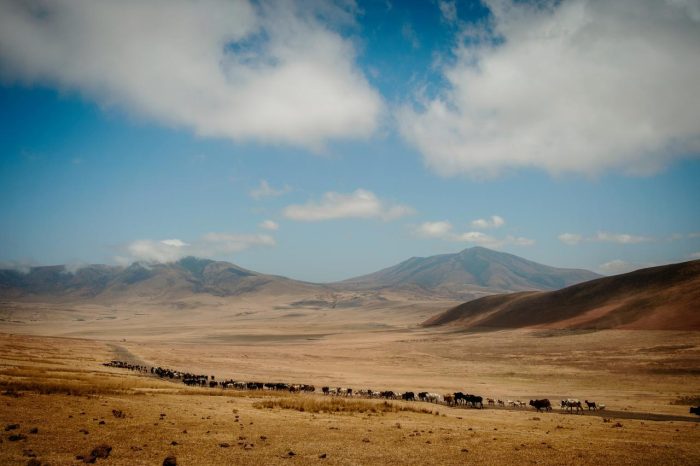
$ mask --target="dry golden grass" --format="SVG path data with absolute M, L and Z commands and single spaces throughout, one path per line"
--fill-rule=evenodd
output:
M 298 396 L 278 397 L 254 403 L 252 407 L 259 408 L 275 409 L 274 408 L 295 410 L 300 412 L 321 413 L 387 413 L 410 412 L 429 414 L 440 413 L 429 408 L 416 406 L 411 404 L 401 403 L 402 404 L 385 401 L 377 401 L 339 398 L 337 397 L 320 397 L 317 395 L 296 395 Z
M 317 382 L 318 375 L 327 369 L 333 376 L 322 381 L 329 385 L 415 390 L 420 383 L 430 383 L 430 387 L 475 386 L 482 395 L 542 393 L 544 387 L 561 394 L 573 389 L 602 397 L 610 409 L 650 410 L 687 415 L 687 406 L 670 405 L 670 401 L 698 392 L 698 376 L 682 370 L 697 361 L 696 340 L 687 339 L 684 346 L 661 344 L 665 337 L 649 333 L 575 334 L 572 341 L 557 335 L 437 335 L 407 332 L 374 341 L 349 338 L 331 343 L 287 344 L 253 346 L 150 344 L 128 345 L 86 340 L 0 335 L 0 383 L 10 396 L 0 396 L 0 429 L 9 424 L 20 424 L 18 429 L 0 432 L 0 465 L 27 464 L 29 450 L 43 463 L 62 465 L 77 464 L 75 459 L 103 442 L 114 448 L 108 459 L 97 462 L 116 465 L 161 464 L 166 455 L 175 454 L 180 465 L 256 464 L 411 465 L 438 464 L 603 464 L 700 465 L 700 424 L 695 422 L 656 422 L 616 418 L 607 423 L 599 417 L 495 409 L 473 410 L 398 401 L 356 400 L 302 394 L 193 388 L 124 370 L 101 366 L 118 352 L 180 368 L 185 361 L 219 377 L 225 368 L 269 371 L 269 380 L 284 380 L 287 373 L 302 382 Z M 680 373 L 655 375 L 647 370 L 661 364 Z M 8 440 L 14 432 L 26 437 L 21 441 Z M 123 411 L 125 417 L 113 417 L 112 410 Z M 430 415 L 422 410 L 439 410 L 440 415 Z M 379 373 L 380 383 L 368 384 Z

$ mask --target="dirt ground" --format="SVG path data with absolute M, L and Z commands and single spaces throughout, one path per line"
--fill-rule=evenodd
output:
M 278 464 L 282 463 L 391 464 L 700 464 L 700 418 L 689 417 L 687 400 L 700 397 L 700 332 L 662 331 L 565 331 L 533 329 L 465 332 L 421 328 L 416 324 L 444 304 L 396 302 L 358 309 L 291 308 L 283 303 L 237 303 L 235 311 L 209 303 L 202 308 L 160 309 L 155 306 L 124 306 L 120 307 L 23 304 L 0 305 L 0 390 L 0 428 L 19 423 L 19 428 L 0 431 L 0 464 L 28 464 L 33 453 L 41 464 L 81 464 L 76 455 L 86 455 L 101 442 L 112 446 L 109 458 L 96 461 L 107 464 L 161 464 L 168 454 L 176 455 L 178 464 Z M 101 365 L 111 358 L 240 380 L 299 383 L 379 390 L 448 392 L 461 391 L 501 400 L 548 398 L 556 405 L 563 398 L 587 399 L 606 404 L 606 411 L 598 414 L 537 413 L 532 409 L 461 409 L 419 402 L 392 401 L 389 408 L 369 399 L 340 413 L 309 408 L 323 403 L 324 395 L 297 395 L 213 389 L 188 389 L 184 385 Z M 124 411 L 125 417 L 113 417 L 112 409 Z M 264 401 L 284 400 L 270 408 Z M 11 442 L 12 434 L 27 437 Z

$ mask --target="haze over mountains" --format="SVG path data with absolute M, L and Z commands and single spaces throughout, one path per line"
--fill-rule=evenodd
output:
M 429 319 L 422 324 L 427 327 L 443 325 L 450 325 L 466 329 L 483 328 L 521 328 L 525 327 L 571 329 L 597 329 L 700 330 L 700 260 L 643 269 L 615 276 L 602 278 L 550 292 L 526 292 L 488 296 L 462 304 Z
M 331 284 L 315 284 L 251 271 L 230 263 L 190 257 L 168 264 L 149 264 L 135 263 L 127 267 L 100 265 L 90 265 L 72 271 L 64 266 L 33 267 L 28 271 L 0 270 L 0 296 L 6 299 L 36 296 L 72 298 L 79 299 L 133 297 L 177 298 L 193 294 L 207 294 L 221 297 L 260 293 L 301 295 L 333 291 L 401 291 L 452 298 L 467 299 L 494 293 L 530 290 L 551 290 L 599 277 L 591 271 L 554 268 L 526 260 L 516 256 L 479 247 L 474 247 L 455 254 L 446 254 L 422 258 L 413 258 L 375 273 Z

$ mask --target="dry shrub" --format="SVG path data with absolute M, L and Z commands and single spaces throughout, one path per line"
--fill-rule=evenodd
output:
M 696 406 L 700 406 L 700 396 L 681 396 L 671 402 L 672 405 L 677 405 Z
M 286 397 L 260 401 L 253 404 L 255 408 L 266 408 L 271 409 L 275 408 L 296 410 L 301 412 L 322 413 L 394 413 L 403 411 L 432 414 L 432 410 L 424 408 L 417 408 L 413 406 L 393 403 L 387 401 L 379 402 L 375 402 L 367 400 L 350 400 L 342 398 L 325 398 L 306 396 L 298 397 Z

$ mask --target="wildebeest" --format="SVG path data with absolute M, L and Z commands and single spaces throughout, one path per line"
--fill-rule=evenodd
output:
M 691 415 L 692 414 L 695 414 L 699 416 L 700 416 L 700 406 L 696 407 L 691 407 L 689 411 Z
M 391 391 L 382 391 L 380 394 L 381 397 L 387 399 L 395 399 L 397 398 L 397 394 L 395 392 Z
M 410 391 L 402 394 L 402 399 L 406 401 L 415 401 L 415 396 L 414 392 L 410 392 Z
M 550 411 L 552 410 L 551 403 L 548 399 L 542 399 L 540 400 L 531 400 L 529 401 L 529 405 L 534 407 L 536 408 L 539 413 L 543 410 Z

